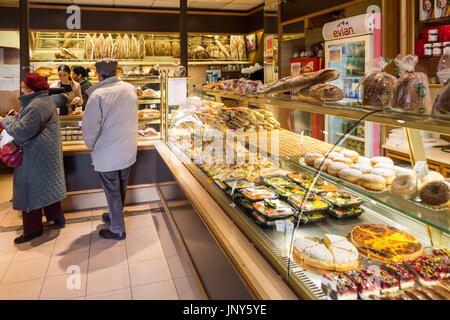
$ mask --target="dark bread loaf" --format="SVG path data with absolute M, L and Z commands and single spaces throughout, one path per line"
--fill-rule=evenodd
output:
M 339 71 L 336 69 L 325 69 L 317 72 L 307 73 L 294 76 L 285 77 L 275 82 L 261 86 L 258 89 L 257 94 L 268 94 L 272 93 L 288 91 L 296 89 L 304 89 L 315 85 L 320 83 L 332 81 L 338 79 L 340 75 Z
M 338 101 L 344 99 L 345 95 L 344 91 L 337 87 L 333 85 L 327 84 L 321 83 L 323 84 L 318 84 L 308 88 L 300 90 L 300 93 L 305 96 L 314 98 L 321 101 Z
M 416 73 L 408 72 L 401 76 L 396 85 L 393 92 L 392 103 L 392 108 L 407 111 L 423 113 L 430 113 L 431 105 L 431 99 L 427 75 L 423 73 Z
M 361 84 L 363 88 L 363 105 L 378 107 L 382 107 L 389 106 L 394 88 L 397 80 L 395 77 L 385 72 L 375 72 L 368 75 L 362 80 Z
M 433 112 L 437 114 L 450 114 L 450 81 L 446 84 L 445 84 L 440 94 L 440 96 L 434 107 L 434 108 Z

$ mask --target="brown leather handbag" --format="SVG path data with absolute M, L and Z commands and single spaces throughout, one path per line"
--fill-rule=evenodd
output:
M 20 167 L 22 163 L 23 153 L 23 148 L 28 144 L 44 130 L 53 117 L 55 113 L 55 108 L 54 108 L 51 116 L 42 126 L 36 135 L 26 141 L 20 146 L 16 144 L 12 141 L 5 145 L 0 149 L 0 160 L 6 165 L 10 167 Z

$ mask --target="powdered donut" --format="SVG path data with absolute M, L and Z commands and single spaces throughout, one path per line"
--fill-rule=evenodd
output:
M 352 166 L 351 167 L 351 168 L 356 169 L 362 172 L 363 174 L 370 173 L 373 168 L 370 165 L 370 164 L 357 163 Z
M 305 155 L 305 161 L 307 165 L 313 166 L 315 160 L 319 158 L 323 158 L 323 156 L 321 154 L 317 153 L 309 153 Z
M 357 183 L 359 179 L 362 175 L 361 171 L 355 169 L 347 168 L 349 169 L 344 169 L 339 173 L 339 177 L 344 180 L 348 181 L 352 183 Z
M 367 189 L 375 191 L 384 191 L 386 188 L 386 181 L 382 176 L 373 174 L 363 174 L 359 180 L 359 185 Z
M 332 175 L 337 176 L 339 175 L 339 172 L 345 169 L 349 168 L 350 167 L 346 164 L 341 162 L 334 162 L 328 167 L 327 172 Z
M 417 179 L 416 175 L 412 174 L 404 174 L 397 176 L 393 181 L 391 187 L 391 192 L 406 198 L 410 198 L 415 195 L 416 191 Z
M 371 170 L 371 174 L 379 175 L 386 179 L 386 184 L 388 185 L 392 184 L 393 179 L 394 181 L 395 176 L 394 172 L 391 170 L 379 168 L 375 168 Z

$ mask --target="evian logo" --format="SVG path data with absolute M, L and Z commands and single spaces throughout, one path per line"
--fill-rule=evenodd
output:
M 336 29 L 333 32 L 333 36 L 336 38 L 348 36 L 356 34 L 353 28 L 354 27 L 349 27 L 349 22 L 345 20 L 344 20 L 338 24 Z

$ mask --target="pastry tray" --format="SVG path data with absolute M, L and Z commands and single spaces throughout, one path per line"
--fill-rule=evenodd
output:
M 284 179 L 285 180 L 290 184 L 292 183 L 290 179 L 283 175 L 274 175 L 272 176 L 261 176 L 260 179 L 261 182 L 268 187 L 275 187 L 284 186 L 282 185 L 274 185 L 269 183 L 265 181 L 265 179 L 276 178 Z M 287 183 L 286 185 L 288 185 Z
M 325 220 L 327 216 L 325 212 L 315 212 L 309 213 L 305 212 L 302 214 L 306 215 L 313 214 L 321 214 L 324 216 L 320 218 L 318 218 L 300 219 L 300 225 L 307 225 L 321 222 Z M 295 218 L 295 222 L 293 223 L 297 223 L 298 219 L 298 213 L 297 213 L 294 218 Z
M 245 181 L 249 183 L 249 185 L 244 187 L 235 187 L 236 190 L 243 189 L 250 187 L 256 186 L 255 185 L 253 182 L 246 179 L 227 179 L 229 180 L 224 180 L 223 182 L 227 187 L 228 188 L 233 189 L 233 183 L 239 181 Z
M 330 204 L 335 207 L 342 208 L 346 208 L 359 206 L 364 202 L 363 199 L 355 195 L 351 192 L 347 191 L 338 191 L 342 193 L 343 192 L 351 194 L 354 197 L 356 197 L 360 199 L 360 201 L 352 203 L 344 204 L 339 204 L 329 199 L 325 198 L 322 194 L 329 193 L 327 192 L 320 192 L 319 194 L 324 201 Z
M 253 211 L 256 211 L 256 213 L 268 221 L 281 220 L 285 220 L 296 215 L 296 212 L 295 207 L 293 207 L 287 202 L 278 199 L 278 201 L 284 202 L 286 205 L 292 209 L 292 213 L 291 214 L 283 213 L 283 214 L 267 216 L 260 212 L 254 207 Z M 263 202 L 264 200 L 262 201 L 255 202 L 254 205 L 259 202 Z
M 240 190 L 240 194 L 244 197 L 249 201 L 255 203 L 253 202 L 258 202 L 263 201 L 267 199 L 270 200 L 274 200 L 279 198 L 278 193 L 277 193 L 271 188 L 264 186 L 252 186 L 254 187 L 244 188 Z M 273 196 L 260 199 L 253 199 L 248 197 L 243 191 L 246 189 L 257 189 L 259 188 L 264 188 L 273 193 Z
M 430 210 L 437 212 L 442 212 L 449 211 L 449 207 L 447 205 L 443 205 L 439 207 L 437 206 L 428 205 L 423 203 L 414 202 L 413 200 L 406 198 L 400 196 L 391 192 L 391 197 L 399 199 L 401 201 L 406 201 L 414 204 L 425 209 Z
M 308 190 L 309 188 L 304 185 L 304 182 L 296 180 L 295 178 L 292 178 L 287 175 L 286 177 L 290 180 L 302 187 L 303 189 Z M 316 183 L 320 181 L 322 181 L 334 186 L 339 189 L 339 186 L 334 183 L 332 183 L 320 177 L 319 177 Z M 323 192 L 329 192 L 320 189 L 314 188 L 310 190 L 312 191 L 310 192 L 317 194 Z M 304 173 L 311 174 L 307 172 L 306 172 Z M 311 175 L 313 175 L 312 172 Z

